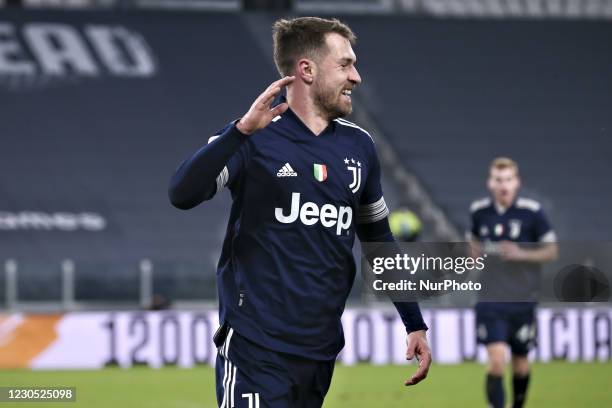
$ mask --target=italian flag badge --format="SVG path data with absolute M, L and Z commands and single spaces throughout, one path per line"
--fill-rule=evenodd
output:
M 313 172 L 315 179 L 319 181 L 320 182 L 324 182 L 327 178 L 327 169 L 326 165 L 322 164 L 314 164 Z

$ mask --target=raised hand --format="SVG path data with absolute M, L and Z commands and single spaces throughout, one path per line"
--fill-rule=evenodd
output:
M 281 89 L 295 80 L 295 76 L 287 76 L 272 83 L 254 102 L 246 114 L 237 122 L 236 127 L 241 133 L 249 135 L 267 126 L 273 118 L 285 112 L 288 108 L 288 103 L 281 103 L 272 108 L 271 105 L 275 97 L 280 93 Z

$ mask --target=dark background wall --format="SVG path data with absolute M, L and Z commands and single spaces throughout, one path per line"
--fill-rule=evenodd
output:
M 49 229 L 37 226 L 13 228 L 0 221 L 0 260 L 16 258 L 33 277 L 57 277 L 59 259 L 70 258 L 80 261 L 86 277 L 102 275 L 125 277 L 136 286 L 136 262 L 147 256 L 168 276 L 166 286 L 179 285 L 191 293 L 208 293 L 225 228 L 230 201 L 227 194 L 187 213 L 172 208 L 166 198 L 167 181 L 177 165 L 227 122 L 245 112 L 254 97 L 277 76 L 269 57 L 269 32 L 274 15 L 197 14 L 141 12 L 107 13 L 4 12 L 0 18 L 0 44 L 19 47 L 3 55 L 10 61 L 30 61 L 34 69 L 27 75 L 14 75 L 0 69 L 0 213 L 42 212 L 46 214 L 94 212 L 107 222 L 103 231 Z M 612 25 L 588 22 L 529 22 L 443 21 L 397 17 L 346 17 L 358 36 L 358 65 L 365 83 L 357 91 L 362 104 L 401 157 L 403 165 L 417 175 L 449 217 L 461 230 L 467 225 L 469 202 L 487 193 L 484 187 L 488 162 L 497 155 L 510 155 L 520 163 L 527 196 L 541 200 L 562 240 L 608 240 L 612 229 L 610 177 L 612 173 L 612 81 L 610 44 Z M 87 75 L 67 63 L 59 74 L 48 75 L 26 32 L 29 25 L 53 22 L 74 31 L 97 70 Z M 136 53 L 120 40 L 113 40 L 117 59 L 129 68 L 143 51 L 154 65 L 147 75 L 118 74 L 109 68 L 87 31 L 92 25 L 104 26 L 116 34 L 126 30 L 139 41 Z M 190 289 L 188 282 L 195 275 L 209 277 Z M 33 298 L 46 287 L 43 283 L 31 290 Z M 57 52 L 63 51 L 61 41 L 50 39 Z

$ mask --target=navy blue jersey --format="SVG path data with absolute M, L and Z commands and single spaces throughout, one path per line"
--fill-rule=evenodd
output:
M 508 209 L 499 208 L 491 198 L 484 198 L 473 202 L 470 208 L 471 214 L 471 231 L 468 235 L 472 238 L 482 242 L 485 251 L 489 254 L 484 275 L 482 279 L 484 287 L 494 288 L 498 291 L 488 291 L 487 296 L 511 297 L 532 300 L 536 299 L 540 281 L 540 265 L 536 263 L 518 262 L 503 262 L 495 256 L 495 243 L 501 241 L 511 241 L 520 244 L 530 243 L 529 247 L 534 248 L 533 243 L 556 242 L 556 236 L 540 205 L 537 201 L 519 196 Z
M 510 207 L 506 209 L 497 208 L 492 199 L 487 197 L 473 202 L 470 208 L 472 225 L 471 230 L 471 235 L 478 240 L 486 242 L 495 242 L 505 240 L 521 243 L 554 242 L 556 238 L 548 220 L 538 202 L 529 198 L 518 197 Z
M 249 137 L 227 163 L 217 178 L 217 192 L 227 185 L 234 199 L 218 269 L 218 287 L 220 303 L 220 318 L 248 339 L 273 350 L 322 360 L 334 358 L 345 344 L 340 319 L 353 282 L 356 269 L 352 251 L 356 224 L 371 223 L 386 219 L 388 212 L 380 185 L 380 167 L 372 139 L 368 133 L 354 124 L 343 119 L 334 119 L 318 137 L 289 109 L 266 127 Z

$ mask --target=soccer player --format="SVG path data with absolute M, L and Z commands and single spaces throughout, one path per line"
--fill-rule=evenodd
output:
M 497 302 L 492 301 L 480 302 L 476 305 L 477 341 L 486 345 L 489 362 L 486 384 L 486 393 L 490 405 L 495 408 L 504 408 L 503 376 L 506 362 L 506 345 L 510 346 L 512 358 L 513 382 L 513 408 L 524 406 L 530 375 L 530 370 L 527 355 L 534 343 L 536 331 L 535 320 L 535 304 L 540 278 L 540 264 L 557 258 L 556 236 L 539 203 L 534 200 L 517 196 L 521 183 L 517 164 L 512 159 L 500 157 L 492 161 L 489 171 L 488 186 L 491 196 L 474 202 L 471 206 L 471 231 L 469 233 L 476 257 L 484 252 L 489 254 L 482 282 L 484 288 L 490 287 L 495 293 L 488 293 L 489 300 L 502 300 Z M 526 300 L 523 302 L 504 302 L 504 297 L 511 300 Z M 539 245 L 524 245 L 524 243 L 542 243 Z
M 387 218 L 388 212 L 381 189 L 379 163 L 373 140 L 366 130 L 342 118 L 352 111 L 351 93 L 361 81 L 352 47 L 356 39 L 350 28 L 338 20 L 304 17 L 274 23 L 274 59 L 282 78 L 272 83 L 255 101 L 241 118 L 228 124 L 179 167 L 171 180 L 169 194 L 172 204 L 181 209 L 190 209 L 211 198 L 225 187 L 229 188 L 233 202 L 217 273 L 221 326 L 215 337 L 219 352 L 216 365 L 217 397 L 220 407 L 320 407 L 329 387 L 336 357 L 344 344 L 341 317 L 355 274 L 355 262 L 351 251 L 356 233 L 361 241 L 380 242 L 393 241 Z M 415 373 L 404 385 L 414 385 L 426 377 L 432 356 L 425 335 L 427 329 L 416 302 L 394 303 L 407 330 L 407 360 L 417 356 L 420 365 Z M 284 87 L 287 95 L 275 103 Z

